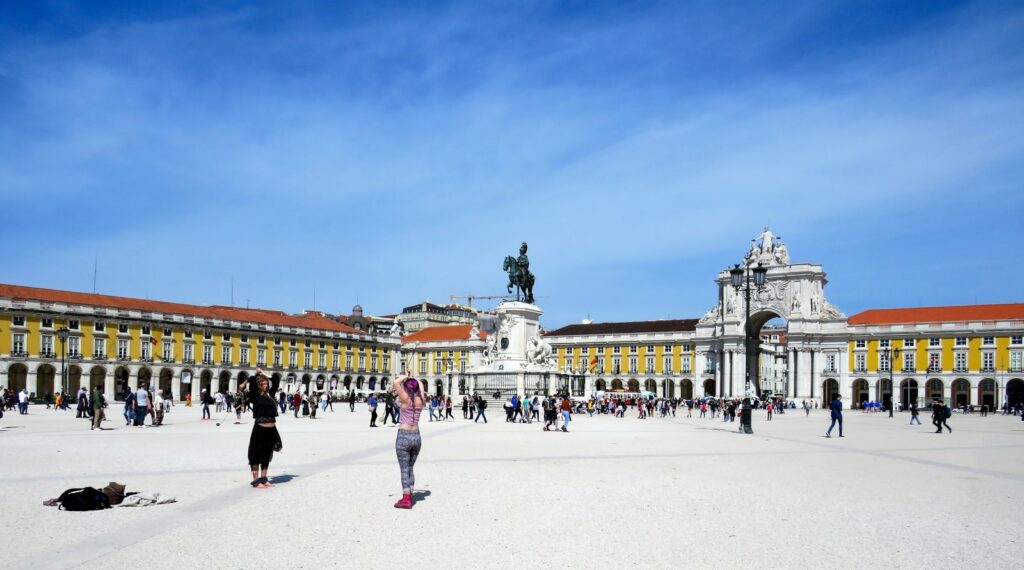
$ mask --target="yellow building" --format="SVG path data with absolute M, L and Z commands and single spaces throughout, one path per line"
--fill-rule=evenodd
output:
M 121 399 L 124 392 L 143 383 L 181 400 L 189 393 L 197 399 L 201 390 L 232 392 L 259 367 L 264 369 L 275 385 L 288 392 L 329 390 L 338 395 L 349 389 L 366 392 L 388 382 L 397 359 L 399 340 L 388 335 L 374 335 L 348 326 L 327 315 L 311 311 L 301 315 L 290 315 L 280 311 L 219 306 L 204 306 L 0 284 L 0 385 L 18 391 L 25 388 L 36 398 L 66 390 L 73 394 L 81 387 L 101 387 L 108 400 Z M 62 365 L 67 379 L 62 382 Z

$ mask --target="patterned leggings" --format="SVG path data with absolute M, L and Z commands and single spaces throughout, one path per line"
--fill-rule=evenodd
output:
M 414 487 L 415 480 L 413 468 L 421 448 L 421 439 L 419 431 L 415 431 L 399 429 L 397 433 L 396 446 L 396 451 L 400 469 L 401 477 L 401 482 L 404 493 L 411 493 Z

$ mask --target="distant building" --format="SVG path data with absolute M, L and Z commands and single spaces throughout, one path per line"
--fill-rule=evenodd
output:
M 363 331 L 374 335 L 387 334 L 396 321 L 396 315 L 370 316 L 364 315 L 363 308 L 358 304 L 354 306 L 350 315 L 338 315 L 338 321 L 357 330 Z
M 478 325 L 478 312 L 471 307 L 454 304 L 441 306 L 424 301 L 418 304 L 405 307 L 397 317 L 406 333 L 412 333 L 429 327 L 455 325 Z

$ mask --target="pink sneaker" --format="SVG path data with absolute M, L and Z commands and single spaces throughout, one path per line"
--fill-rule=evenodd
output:
M 396 502 L 394 506 L 395 508 L 404 509 L 410 509 L 413 507 L 412 494 L 403 494 L 402 499 Z

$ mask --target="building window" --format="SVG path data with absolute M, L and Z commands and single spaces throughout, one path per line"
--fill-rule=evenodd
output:
M 15 333 L 13 336 L 12 354 L 21 355 L 26 354 L 25 347 L 25 335 L 22 333 Z
M 147 325 L 145 325 L 141 327 L 141 334 L 144 335 L 150 335 L 151 333 L 151 327 Z
M 339 355 L 337 354 L 333 354 L 332 357 L 332 368 L 335 369 L 339 368 Z
M 636 354 L 638 351 L 638 347 L 635 345 L 631 345 L 629 348 L 630 355 L 631 354 Z
M 13 326 L 17 326 L 21 327 L 25 326 L 25 317 L 23 316 L 17 315 L 12 317 L 12 320 Z
M 292 350 L 291 352 L 290 350 L 289 362 L 290 366 L 296 367 L 298 364 L 297 351 Z
M 231 341 L 231 334 L 229 333 L 223 333 L 222 338 L 223 341 L 227 342 Z
M 682 356 L 681 361 L 682 368 L 681 372 L 686 374 L 690 374 L 692 369 L 692 360 L 691 355 L 687 354 Z
M 230 364 L 231 360 L 232 348 L 229 346 L 222 346 L 222 353 L 221 364 Z
M 102 332 L 105 331 L 105 323 L 101 322 L 94 322 L 94 331 L 98 332 Z
M 621 352 L 621 348 L 620 346 L 616 346 L 614 347 L 613 348 L 613 354 L 620 354 Z
M 257 338 L 257 343 L 260 344 L 265 344 L 266 338 L 265 336 L 261 335 L 260 334 Z
M 930 337 L 929 340 L 929 347 L 937 347 L 941 345 L 941 343 L 940 338 L 936 337 Z
M 985 372 L 994 372 L 994 352 L 987 351 L 982 353 L 982 370 Z
M 213 339 L 213 335 L 212 331 L 208 330 L 205 330 L 203 334 L 203 338 L 206 340 L 211 340 Z
M 240 347 L 240 365 L 246 366 L 249 365 L 249 347 Z
M 266 350 L 263 348 L 257 348 L 257 366 L 262 367 L 266 366 Z
M 612 361 L 613 369 L 613 373 L 617 375 L 621 373 L 620 364 L 620 358 L 618 357 L 613 357 L 613 363 Z
M 836 354 L 826 354 L 826 372 L 835 374 L 837 370 L 836 361 Z
M 654 372 L 655 368 L 654 363 L 655 361 L 653 356 L 647 356 L 645 364 L 645 373 L 650 374 Z
M 984 336 L 982 344 L 985 345 L 994 345 L 995 343 L 995 337 L 991 336 Z
M 1010 353 L 1010 372 L 1021 372 L 1024 367 L 1024 352 L 1016 351 Z
M 904 357 L 903 372 L 912 372 L 916 371 L 915 354 L 912 352 L 905 352 Z
M 604 356 L 597 356 L 597 366 L 596 371 L 601 374 L 606 373 Z
M 212 353 L 213 347 L 209 345 L 203 345 L 203 364 L 213 364 L 213 360 Z
M 122 334 L 126 334 L 129 332 L 129 328 L 127 324 L 119 324 L 118 327 L 118 333 Z
M 915 346 L 915 339 L 913 338 L 905 338 L 904 341 L 904 348 L 909 349 L 913 349 Z
M 885 352 L 878 352 L 878 368 L 880 372 L 888 372 L 890 369 L 890 355 Z
M 54 337 L 51 335 L 41 335 L 41 351 L 42 355 L 47 356 L 53 355 L 54 353 L 53 349 L 54 349 L 53 345 Z
M 281 337 L 274 337 L 274 345 L 280 346 L 282 341 Z
M 956 372 L 967 372 L 967 353 L 963 351 L 955 352 L 954 359 L 954 368 Z
M 882 348 L 890 348 L 890 339 L 880 339 L 879 342 L 879 347 Z
M 129 344 L 127 339 L 119 339 L 117 342 L 117 358 L 120 360 L 124 360 L 128 359 L 129 355 Z
M 248 343 L 249 339 L 248 340 L 248 335 L 240 335 L 240 342 L 243 343 Z
M 855 348 L 861 349 L 866 348 L 866 340 L 862 339 L 858 339 L 856 340 L 855 341 Z
M 282 366 L 282 351 L 278 349 L 274 350 L 273 363 L 274 367 L 278 367 L 278 368 Z
M 188 339 L 192 339 L 193 337 L 193 331 L 191 330 L 185 330 L 183 333 L 184 338 Z
M 1024 336 L 1011 336 L 1011 344 L 1015 345 L 1019 345 L 1024 344 Z
M 856 354 L 855 359 L 855 372 L 866 372 L 866 355 L 861 353 L 862 354 Z
M 363 355 L 359 355 L 359 369 L 361 370 L 365 370 L 366 362 L 366 357 Z
M 589 353 L 589 347 L 584 347 L 581 349 L 581 353 L 584 355 L 588 355 Z
M 419 362 L 420 374 L 423 375 L 427 373 L 427 362 L 425 358 L 420 358 Z
M 79 330 L 80 328 L 80 321 L 78 320 L 69 320 L 68 323 L 68 328 L 71 330 Z
M 140 342 L 140 358 L 145 361 L 151 360 L 151 342 L 147 339 L 141 339 Z
M 68 337 L 68 356 L 76 358 L 80 356 L 81 350 L 81 339 L 78 337 Z
M 311 367 L 311 358 L 312 354 L 309 352 L 304 352 L 304 357 L 303 362 L 304 368 L 308 368 L 307 369 Z
M 326 353 L 320 352 L 322 353 L 318 353 L 318 367 L 321 368 L 326 368 Z
M 47 318 L 43 318 L 41 324 L 42 328 L 53 328 L 53 319 Z
M 664 373 L 668 374 L 672 374 L 674 372 L 673 367 L 673 360 L 671 356 L 666 356 L 663 360 L 663 369 Z
M 352 367 L 352 363 L 353 357 L 351 354 L 347 354 L 346 357 L 346 361 L 345 365 L 346 369 L 351 369 Z
M 166 336 L 171 336 L 172 334 L 172 329 L 168 328 L 164 328 L 163 331 L 163 335 Z
M 307 349 L 311 347 L 311 341 L 307 339 L 308 340 L 304 340 L 304 347 L 307 348 Z
M 289 339 L 289 346 L 292 347 L 296 347 L 297 343 L 296 339 L 292 338 L 293 339 Z
M 185 362 L 190 363 L 194 362 L 194 344 L 184 344 L 183 358 Z
M 173 343 L 166 341 L 163 344 L 163 360 L 169 361 L 173 359 Z
M 955 340 L 955 346 L 967 346 L 968 341 L 967 337 L 956 337 Z
M 929 372 L 937 372 L 941 371 L 941 353 L 929 353 Z
M 105 358 L 105 341 L 102 339 L 94 339 L 93 358 Z

